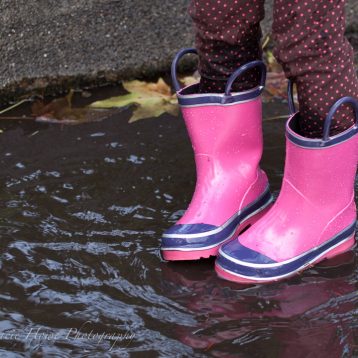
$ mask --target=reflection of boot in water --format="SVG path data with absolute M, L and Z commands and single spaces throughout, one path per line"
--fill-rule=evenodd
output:
M 230 356 L 231 351 L 233 357 L 311 357 L 339 357 L 346 348 L 348 352 L 352 337 L 352 331 L 349 326 L 349 314 L 354 308 L 354 297 L 356 290 L 353 283 L 350 283 L 350 276 L 354 274 L 355 263 L 353 253 L 349 252 L 335 258 L 335 262 L 331 262 L 331 267 L 319 267 L 306 273 L 304 277 L 285 283 L 266 286 L 242 286 L 218 279 L 212 271 L 212 263 L 161 264 L 168 296 L 190 311 L 198 324 L 194 326 L 179 326 L 176 331 L 181 342 L 195 349 L 204 350 L 215 356 Z

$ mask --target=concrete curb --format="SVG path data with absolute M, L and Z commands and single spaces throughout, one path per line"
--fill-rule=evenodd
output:
M 0 88 L 1 98 L 0 102 L 4 102 L 19 94 L 40 88 L 45 88 L 50 91 L 58 91 L 70 86 L 101 84 L 105 82 L 115 82 L 122 79 L 148 77 L 167 71 L 173 55 L 179 48 L 193 44 L 193 33 L 190 19 L 187 14 L 188 0 L 178 0 L 174 2 L 167 0 L 74 0 L 49 0 L 42 2 L 31 0 L 1 0 L 0 5 L 0 16 L 2 27 L 0 38 L 0 46 L 2 50 L 2 60 L 0 66 Z M 348 32 L 358 32 L 358 23 L 355 15 L 358 11 L 358 4 L 356 0 L 349 0 L 348 8 Z M 264 33 L 268 31 L 271 19 L 270 11 L 267 11 L 267 18 L 263 24 Z M 272 0 L 268 0 L 266 6 L 268 10 L 272 5 Z

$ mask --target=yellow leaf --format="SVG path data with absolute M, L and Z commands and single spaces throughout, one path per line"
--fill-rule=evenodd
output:
M 131 123 L 141 119 L 157 117 L 164 113 L 168 113 L 174 115 L 178 115 L 179 109 L 177 104 L 173 104 L 165 100 L 161 99 L 161 100 L 146 101 L 146 103 L 136 107 L 129 121 Z
M 198 78 L 197 78 L 193 76 L 186 76 L 182 78 L 181 77 L 180 82 L 185 86 L 187 86 L 195 84 L 199 82 Z
M 130 93 L 120 96 L 114 97 L 104 100 L 95 102 L 90 105 L 90 107 L 99 108 L 114 108 L 112 107 L 120 108 L 131 104 L 135 104 L 137 105 L 129 122 L 133 122 L 145 118 L 157 117 L 164 113 L 168 113 L 174 115 L 178 115 L 178 107 L 176 98 L 172 94 L 169 86 L 168 86 L 161 77 L 156 83 L 151 83 L 135 80 L 133 81 L 123 82 L 123 87 Z
M 144 96 L 152 96 L 155 94 L 161 96 L 168 97 L 166 96 L 171 96 L 171 91 L 170 87 L 166 84 L 162 78 L 159 78 L 157 82 L 156 83 L 139 81 L 137 80 L 127 82 L 123 82 L 123 86 L 128 92 L 132 93 L 136 93 L 140 94 Z
M 267 50 L 269 51 L 266 51 L 266 59 L 268 66 L 268 71 L 271 72 L 282 72 L 282 68 L 280 64 L 278 63 L 271 50 Z

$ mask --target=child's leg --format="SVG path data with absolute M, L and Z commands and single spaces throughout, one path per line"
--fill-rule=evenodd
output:
M 196 35 L 196 45 L 199 55 L 199 71 L 201 75 L 201 92 L 223 92 L 227 78 L 235 69 L 248 62 L 261 58 L 261 50 L 260 43 L 261 35 L 260 22 L 264 16 L 264 0 L 192 0 L 189 9 L 189 13 L 194 22 Z M 236 84 L 233 90 L 243 90 L 257 85 L 258 81 L 258 72 L 254 69 L 241 79 L 240 84 Z
M 304 1 L 280 0 L 275 0 L 273 33 L 277 46 L 275 53 L 276 58 L 282 64 L 287 77 L 295 81 L 297 86 L 301 117 L 301 133 L 308 137 L 321 137 L 323 120 L 332 104 L 340 98 L 346 96 L 358 97 L 358 82 L 356 72 L 354 68 L 354 59 L 352 47 L 344 36 L 345 28 L 345 0 L 308 0 Z M 352 111 L 348 106 L 338 111 L 332 126 L 331 134 L 338 134 L 353 125 L 354 116 Z

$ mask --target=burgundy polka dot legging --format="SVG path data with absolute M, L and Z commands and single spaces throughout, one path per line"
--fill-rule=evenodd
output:
M 303 136 L 314 138 L 322 135 L 323 121 L 329 109 L 335 101 L 344 96 L 358 97 L 358 82 L 354 64 L 353 49 L 344 35 L 345 29 L 345 0 L 275 0 L 274 9 L 273 37 L 276 45 L 274 56 L 283 67 L 286 77 L 296 82 L 301 117 L 300 131 Z M 201 75 L 200 92 L 223 92 L 225 81 L 236 68 L 250 61 L 261 58 L 262 54 L 260 43 L 261 37 L 260 21 L 264 18 L 264 0 L 192 0 L 189 7 L 189 13 L 195 23 L 196 37 L 196 45 L 199 55 L 199 71 Z M 334 135 L 350 127 L 354 122 L 354 113 L 348 105 L 339 110 L 335 116 L 330 135 Z M 236 86 L 235 90 L 242 90 L 256 85 L 258 80 L 257 70 L 251 70 Z

